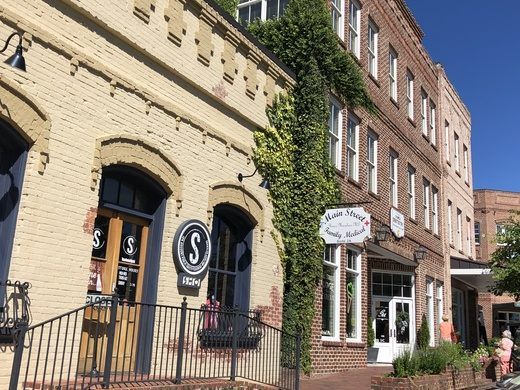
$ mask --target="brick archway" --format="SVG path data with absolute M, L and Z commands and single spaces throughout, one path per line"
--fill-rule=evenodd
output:
M 249 191 L 241 184 L 229 181 L 216 183 L 210 186 L 207 214 L 208 212 L 208 226 L 210 226 L 213 216 L 213 208 L 219 204 L 230 204 L 240 209 L 248 216 L 252 223 L 260 229 L 260 239 L 263 240 L 265 225 L 264 207 L 260 201 Z
M 4 120 L 24 138 L 28 143 L 31 149 L 39 152 L 38 171 L 43 174 L 49 156 L 49 142 L 51 123 L 49 116 L 46 112 L 33 98 L 20 88 L 20 85 L 4 78 L 0 78 L 0 118 Z
M 92 176 L 91 189 L 95 189 L 101 177 L 101 169 L 105 166 L 118 164 L 130 166 L 138 169 L 144 172 L 161 185 L 168 195 L 173 195 L 177 202 L 177 208 L 180 209 L 182 201 L 182 192 L 183 176 L 176 163 L 162 152 L 159 147 L 139 137 L 123 134 L 118 134 L 97 139 L 94 161 L 92 169 Z

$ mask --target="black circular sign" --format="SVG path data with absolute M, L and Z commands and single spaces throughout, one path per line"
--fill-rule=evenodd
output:
M 177 265 L 182 271 L 194 276 L 199 276 L 205 273 L 211 256 L 211 241 L 209 231 L 203 222 L 196 220 L 189 220 L 182 223 L 179 227 L 174 238 L 173 249 L 174 259 Z

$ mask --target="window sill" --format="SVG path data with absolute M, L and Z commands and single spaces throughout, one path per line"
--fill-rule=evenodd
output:
M 395 100 L 394 99 L 393 97 L 390 97 L 390 101 L 394 104 L 397 109 L 400 109 L 399 103 Z
M 435 237 L 439 239 L 440 239 L 440 237 L 439 233 L 433 233 L 434 237 Z
M 346 347 L 353 348 L 366 348 L 366 344 L 358 340 L 346 340 Z
M 470 186 L 470 185 L 468 181 L 465 181 L 465 183 L 469 188 Z
M 361 184 L 357 181 L 353 179 L 350 176 L 349 178 L 348 176 L 347 181 L 360 189 L 362 189 Z
M 428 135 L 423 132 L 421 133 L 423 138 L 429 143 L 430 141 Z
M 322 346 L 331 347 L 343 347 L 344 345 L 345 344 L 341 341 L 336 339 L 328 339 L 322 338 Z
M 456 170 L 456 174 L 460 177 L 462 177 L 460 171 L 458 170 Z
M 337 168 L 338 167 L 335 167 L 335 171 L 336 175 L 342 178 L 343 179 L 345 178 L 345 174 L 342 170 Z
M 376 78 L 376 77 L 369 73 L 368 75 L 369 77 L 375 85 L 379 88 L 381 88 L 381 84 L 379 82 Z
M 369 190 L 368 189 L 368 194 L 377 200 L 381 200 L 381 196 Z
M 456 249 L 455 248 L 454 244 L 450 244 L 450 248 L 452 249 Z
M 447 165 L 451 167 L 451 163 L 450 160 L 446 160 Z
M 438 146 L 437 145 L 432 143 L 431 145 L 433 149 L 437 152 L 438 152 Z
M 424 230 L 429 233 L 432 234 L 432 232 L 431 228 L 425 227 Z
M 409 217 L 409 221 L 416 225 L 418 225 L 418 221 L 416 219 Z
M 411 119 L 413 118 L 407 117 L 408 122 L 415 128 L 417 127 L 417 125 L 415 121 L 416 120 Z

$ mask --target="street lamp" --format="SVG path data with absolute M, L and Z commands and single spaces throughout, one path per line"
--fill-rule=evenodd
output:
M 26 70 L 25 60 L 23 56 L 22 39 L 22 35 L 18 32 L 13 32 L 7 39 L 4 47 L 0 51 L 2 54 L 7 48 L 11 40 L 14 36 L 19 36 L 19 42 L 16 48 L 15 54 L 9 57 L 5 62 L 7 64 L 13 67 L 25 72 Z

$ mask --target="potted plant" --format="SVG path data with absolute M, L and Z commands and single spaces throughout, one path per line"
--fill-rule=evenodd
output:
M 370 362 L 376 362 L 377 360 L 378 352 L 378 348 L 374 347 L 375 335 L 372 322 L 372 317 L 369 316 L 367 319 L 367 361 Z

